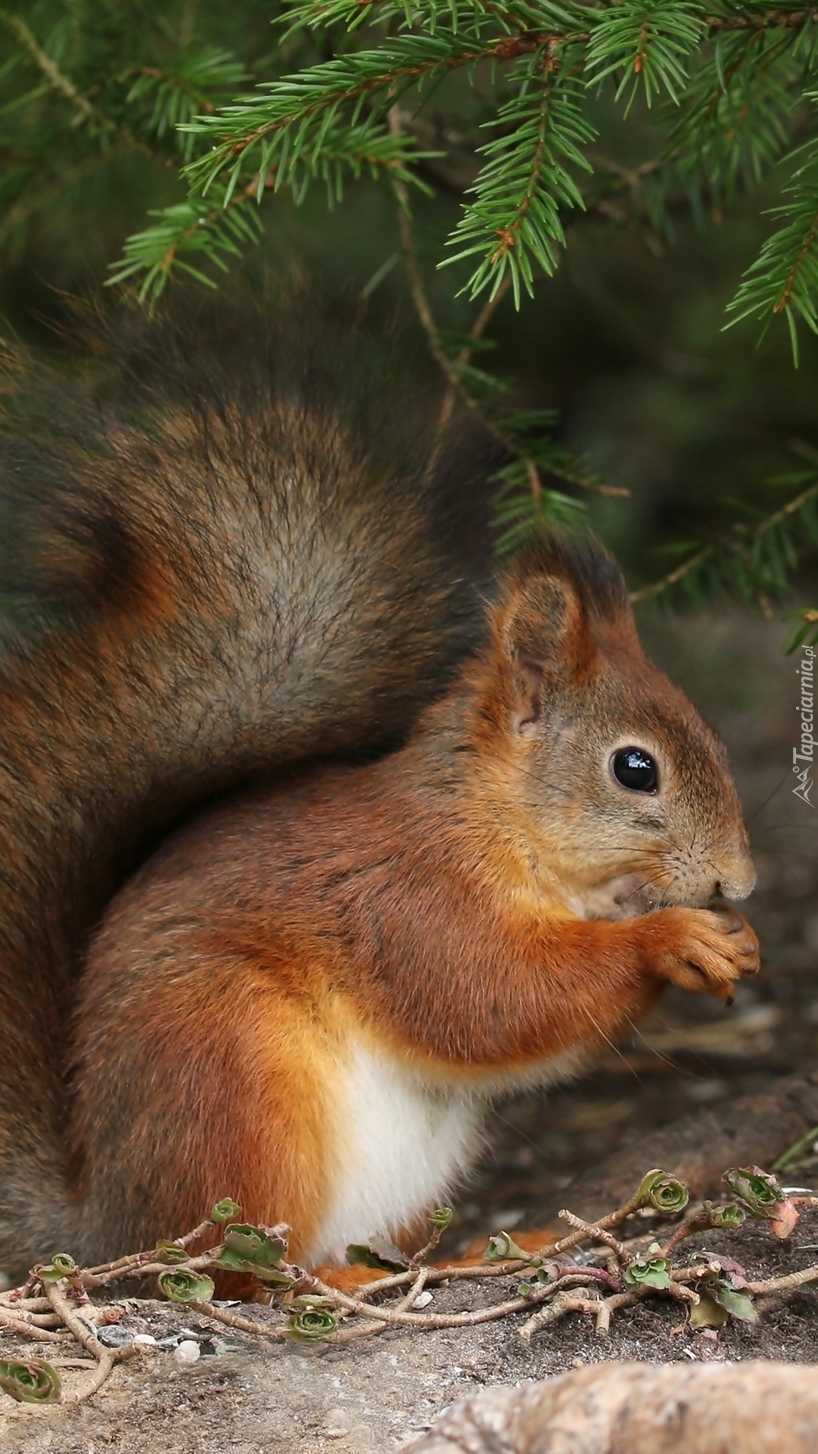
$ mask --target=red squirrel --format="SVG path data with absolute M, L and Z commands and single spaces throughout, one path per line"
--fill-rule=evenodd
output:
M 642 653 L 621 572 L 596 540 L 543 539 L 486 588 L 443 537 L 423 449 L 387 462 L 369 407 L 346 408 L 344 370 L 317 353 L 293 365 L 279 336 L 193 358 L 191 337 L 159 329 L 157 342 L 128 354 L 117 376 L 59 385 L 24 380 L 9 406 L 1 463 L 7 534 L 2 590 L 20 606 L 5 640 L 0 677 L 0 1087 L 0 1267 L 12 1277 L 61 1248 L 96 1263 L 194 1226 L 219 1197 L 235 1197 L 249 1222 L 292 1226 L 291 1256 L 314 1267 L 375 1234 L 405 1237 L 468 1171 L 479 1151 L 484 1108 L 496 1094 L 565 1077 L 646 1011 L 669 982 L 727 1000 L 737 979 L 758 969 L 758 943 L 747 922 L 721 899 L 743 900 L 755 883 L 746 832 L 723 746 L 683 694 Z

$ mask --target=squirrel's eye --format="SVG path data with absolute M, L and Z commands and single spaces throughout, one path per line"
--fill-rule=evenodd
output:
M 652 792 L 656 790 L 658 782 L 658 772 L 656 763 L 652 756 L 643 749 L 630 745 L 616 753 L 612 760 L 613 775 L 621 785 L 631 790 L 641 792 Z

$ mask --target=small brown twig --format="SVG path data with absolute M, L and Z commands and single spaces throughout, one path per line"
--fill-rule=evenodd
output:
M 191 1299 L 183 1305 L 198 1312 L 203 1316 L 239 1331 L 250 1333 L 268 1339 L 279 1341 L 284 1339 L 286 1332 L 285 1327 L 269 1328 L 262 1323 L 245 1317 L 230 1310 L 217 1307 L 213 1304 Z
M 410 1289 L 400 1303 L 399 1307 L 402 1312 L 411 1309 L 414 1305 L 424 1289 L 428 1276 L 429 1269 L 426 1267 L 421 1267 Z
M 67 1284 L 64 1279 L 57 1282 L 44 1283 L 45 1294 L 51 1307 L 62 1323 L 72 1333 L 74 1337 L 95 1359 L 99 1359 L 107 1351 L 100 1342 L 97 1336 L 78 1315 L 72 1307 L 63 1289 Z
M 443 1233 L 444 1227 L 434 1226 L 431 1235 L 426 1243 L 409 1258 L 408 1268 L 411 1270 L 417 1269 L 420 1265 L 425 1263 L 431 1253 L 437 1248 Z
M 706 1210 L 701 1210 L 690 1216 L 680 1223 L 660 1249 L 660 1256 L 667 1259 L 675 1248 L 685 1239 L 697 1231 L 714 1226 L 711 1216 Z
M 671 1267 L 669 1255 L 693 1230 L 720 1225 L 708 1202 L 678 1224 L 660 1249 L 655 1243 L 640 1253 L 651 1233 L 625 1243 L 611 1232 L 644 1205 L 660 1172 L 653 1172 L 623 1205 L 592 1223 L 566 1210 L 560 1214 L 572 1229 L 565 1237 L 546 1243 L 535 1253 L 491 1264 L 433 1267 L 423 1260 L 438 1242 L 434 1234 L 404 1271 L 379 1279 L 352 1296 L 283 1261 L 277 1264 L 287 1276 L 291 1296 L 308 1289 L 332 1315 L 314 1347 L 320 1352 L 399 1327 L 421 1330 L 475 1326 L 523 1313 L 527 1314 L 519 1333 L 524 1342 L 573 1311 L 593 1318 L 598 1335 L 607 1334 L 614 1313 L 657 1295 L 691 1306 L 699 1301 L 698 1285 L 720 1274 L 719 1259 L 704 1253 L 690 1265 Z M 89 1303 L 86 1289 L 167 1272 L 174 1264 L 162 1260 L 162 1248 L 151 1249 L 88 1269 L 75 1269 L 67 1257 L 68 1274 L 52 1282 L 56 1269 L 36 1268 L 23 1286 L 0 1294 L 0 1328 L 15 1336 L 65 1347 L 66 1339 L 74 1339 L 94 1361 L 59 1358 L 60 1366 L 86 1368 L 89 1375 L 70 1393 L 61 1394 L 62 1402 L 82 1402 L 102 1386 L 118 1362 L 140 1351 L 135 1343 L 112 1351 L 102 1343 L 93 1324 L 104 1319 L 105 1309 Z M 456 1312 L 417 1308 L 426 1288 L 442 1283 L 519 1276 L 522 1271 L 535 1276 L 518 1287 L 517 1294 L 489 1306 Z M 289 1319 L 275 1325 L 211 1303 L 180 1296 L 180 1304 L 212 1324 L 278 1343 L 303 1332 Z M 818 1264 L 778 1277 L 748 1283 L 743 1277 L 734 1285 L 752 1297 L 787 1292 L 818 1282 Z M 178 1260 L 176 1271 L 189 1273 L 215 1267 L 225 1248 L 223 1243 L 199 1255 Z M 598 1245 L 597 1262 L 588 1266 L 555 1259 L 579 1244 Z M 184 1252 L 216 1224 L 209 1218 L 173 1244 Z M 655 1255 L 666 1263 L 659 1286 L 637 1280 L 652 1270 L 645 1264 Z M 804 1194 L 788 1199 L 818 1208 L 818 1196 Z M 399 1297 L 384 1304 L 371 1301 L 375 1295 L 395 1292 Z M 284 1229 L 261 1228 L 259 1233 L 283 1235 Z
M 518 1297 L 490 1307 L 461 1313 L 420 1313 L 404 1310 L 371 1305 L 358 1298 L 354 1298 L 316 1280 L 316 1285 L 319 1291 L 349 1312 L 363 1313 L 369 1318 L 381 1321 L 385 1324 L 433 1328 L 469 1326 L 495 1320 L 525 1309 L 533 1302 L 552 1295 L 552 1289 L 545 1285 L 528 1297 Z
M 181 1237 L 174 1239 L 174 1245 L 180 1248 L 185 1249 L 193 1243 L 199 1240 L 216 1226 L 211 1217 L 209 1217 L 205 1219 L 195 1228 Z
M 746 1283 L 746 1291 L 752 1294 L 762 1295 L 796 1288 L 818 1280 L 818 1266 L 813 1265 L 799 1271 L 762 1281 Z
M 24 1316 L 17 1316 L 11 1313 L 5 1307 L 0 1307 L 0 1327 L 36 1341 L 58 1342 L 62 1340 L 60 1334 L 32 1321 Z
M 535 1333 L 558 1321 L 570 1311 L 589 1313 L 595 1317 L 598 1332 L 607 1333 L 613 1311 L 623 1307 L 631 1306 L 641 1300 L 641 1289 L 613 1294 L 610 1298 L 593 1299 L 566 1292 L 558 1294 L 550 1304 L 536 1313 L 519 1329 L 518 1336 L 527 1345 Z
M 116 1364 L 139 1353 L 139 1346 L 134 1344 L 113 1350 L 106 1348 L 72 1307 L 63 1289 L 69 1286 L 65 1279 L 55 1282 L 43 1283 L 45 1295 L 53 1311 L 74 1337 L 96 1361 L 96 1366 L 86 1379 L 76 1389 L 60 1394 L 60 1402 L 74 1404 L 80 1403 L 91 1397 L 102 1385 L 108 1377 Z
M 584 1240 L 588 1240 L 602 1243 L 610 1248 L 620 1266 L 627 1266 L 632 1259 L 628 1250 L 606 1229 L 600 1225 L 589 1223 L 567 1210 L 563 1210 L 559 1212 L 560 1218 L 566 1221 L 578 1231 L 583 1233 Z
M 386 1330 L 387 1323 L 374 1318 L 367 1322 L 343 1329 L 332 1337 L 332 1345 L 344 1344 L 361 1338 L 375 1336 Z M 415 1279 L 406 1295 L 398 1303 L 395 1310 L 403 1312 L 412 1308 L 424 1289 L 432 1269 L 427 1266 L 421 1266 L 415 1275 Z

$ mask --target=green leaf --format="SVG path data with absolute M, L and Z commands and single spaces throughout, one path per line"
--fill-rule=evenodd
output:
M 397 1272 L 405 1270 L 409 1264 L 408 1258 L 397 1248 L 385 1239 L 371 1238 L 368 1244 L 349 1244 L 346 1249 L 347 1260 L 352 1265 L 361 1265 L 386 1272 Z
M 528 1262 L 533 1260 L 531 1255 L 518 1246 L 508 1232 L 502 1231 L 490 1237 L 483 1259 L 489 1262 L 497 1262 L 507 1260 L 522 1260 Z
M 175 1265 L 188 1262 L 190 1255 L 188 1251 L 173 1241 L 165 1240 L 160 1240 L 156 1245 L 155 1253 L 157 1261 Z
M 68 1254 L 54 1254 L 50 1265 L 38 1265 L 33 1271 L 42 1283 L 54 1283 L 62 1278 L 71 1276 L 77 1272 L 77 1265 L 74 1259 Z
M 159 1288 L 163 1295 L 170 1300 L 184 1303 L 192 1301 L 207 1302 L 211 1301 L 215 1287 L 213 1280 L 207 1275 L 180 1268 L 173 1271 L 169 1270 L 159 1273 L 157 1277 Z
M 280 1269 L 280 1265 L 287 1251 L 287 1244 L 281 1238 L 269 1236 L 263 1229 L 247 1224 L 233 1223 L 227 1227 L 222 1251 L 212 1264 L 218 1268 L 238 1272 L 250 1272 L 263 1281 L 273 1285 L 284 1287 L 292 1286 L 294 1279 L 292 1273 Z
M 723 1174 L 722 1179 L 730 1189 L 748 1208 L 752 1216 L 768 1219 L 776 1214 L 777 1208 L 783 1200 L 783 1191 L 776 1178 L 756 1166 L 738 1169 L 730 1168 Z
M 712 1226 L 719 1229 L 732 1230 L 742 1225 L 745 1219 L 745 1212 L 736 1203 L 713 1204 L 705 1201 L 704 1208 L 709 1217 Z
M 224 1238 L 224 1246 L 248 1263 L 258 1268 L 267 1269 L 279 1266 L 287 1251 L 287 1243 L 278 1236 L 271 1237 L 262 1228 L 249 1224 L 232 1223 L 226 1230 Z
M 636 1194 L 640 1206 L 651 1205 L 655 1210 L 668 1214 L 674 1214 L 683 1210 L 689 1202 L 689 1192 L 684 1183 L 670 1173 L 659 1169 L 655 1169 L 645 1174 Z
M 55 1403 L 59 1401 L 61 1392 L 61 1384 L 57 1371 L 47 1362 L 37 1358 L 23 1361 L 11 1360 L 0 1360 L 0 1389 L 19 1402 L 39 1404 Z
M 449 1207 L 439 1207 L 428 1216 L 428 1220 L 432 1226 L 441 1231 L 447 1230 L 451 1224 L 453 1217 L 453 1210 Z
M 690 1306 L 689 1317 L 691 1326 L 695 1328 L 720 1328 L 726 1323 L 728 1315 L 726 1308 L 716 1301 L 714 1297 L 707 1293 L 701 1292 L 699 1296 L 699 1302 Z
M 211 1221 L 218 1224 L 237 1219 L 241 1215 L 242 1209 L 232 1198 L 225 1197 L 214 1205 L 209 1215 Z
M 627 1286 L 634 1287 L 646 1286 L 661 1290 L 665 1290 L 670 1287 L 669 1264 L 667 1259 L 657 1256 L 635 1260 L 625 1269 L 624 1280 Z
M 332 1309 L 333 1305 L 328 1299 L 309 1295 L 304 1295 L 294 1300 L 292 1305 L 293 1309 L 286 1328 L 286 1336 L 291 1341 L 308 1344 L 326 1340 L 336 1332 L 339 1326 L 337 1317 Z
M 710 1295 L 733 1317 L 752 1324 L 757 1324 L 761 1320 L 749 1293 L 733 1288 L 727 1279 L 718 1279 L 709 1289 Z

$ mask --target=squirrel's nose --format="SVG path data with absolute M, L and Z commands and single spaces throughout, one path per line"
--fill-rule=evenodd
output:
M 716 893 L 730 900 L 742 900 L 750 895 L 756 883 L 756 871 L 752 859 L 749 854 L 744 854 L 736 861 L 724 866 L 724 871 L 716 886 Z

